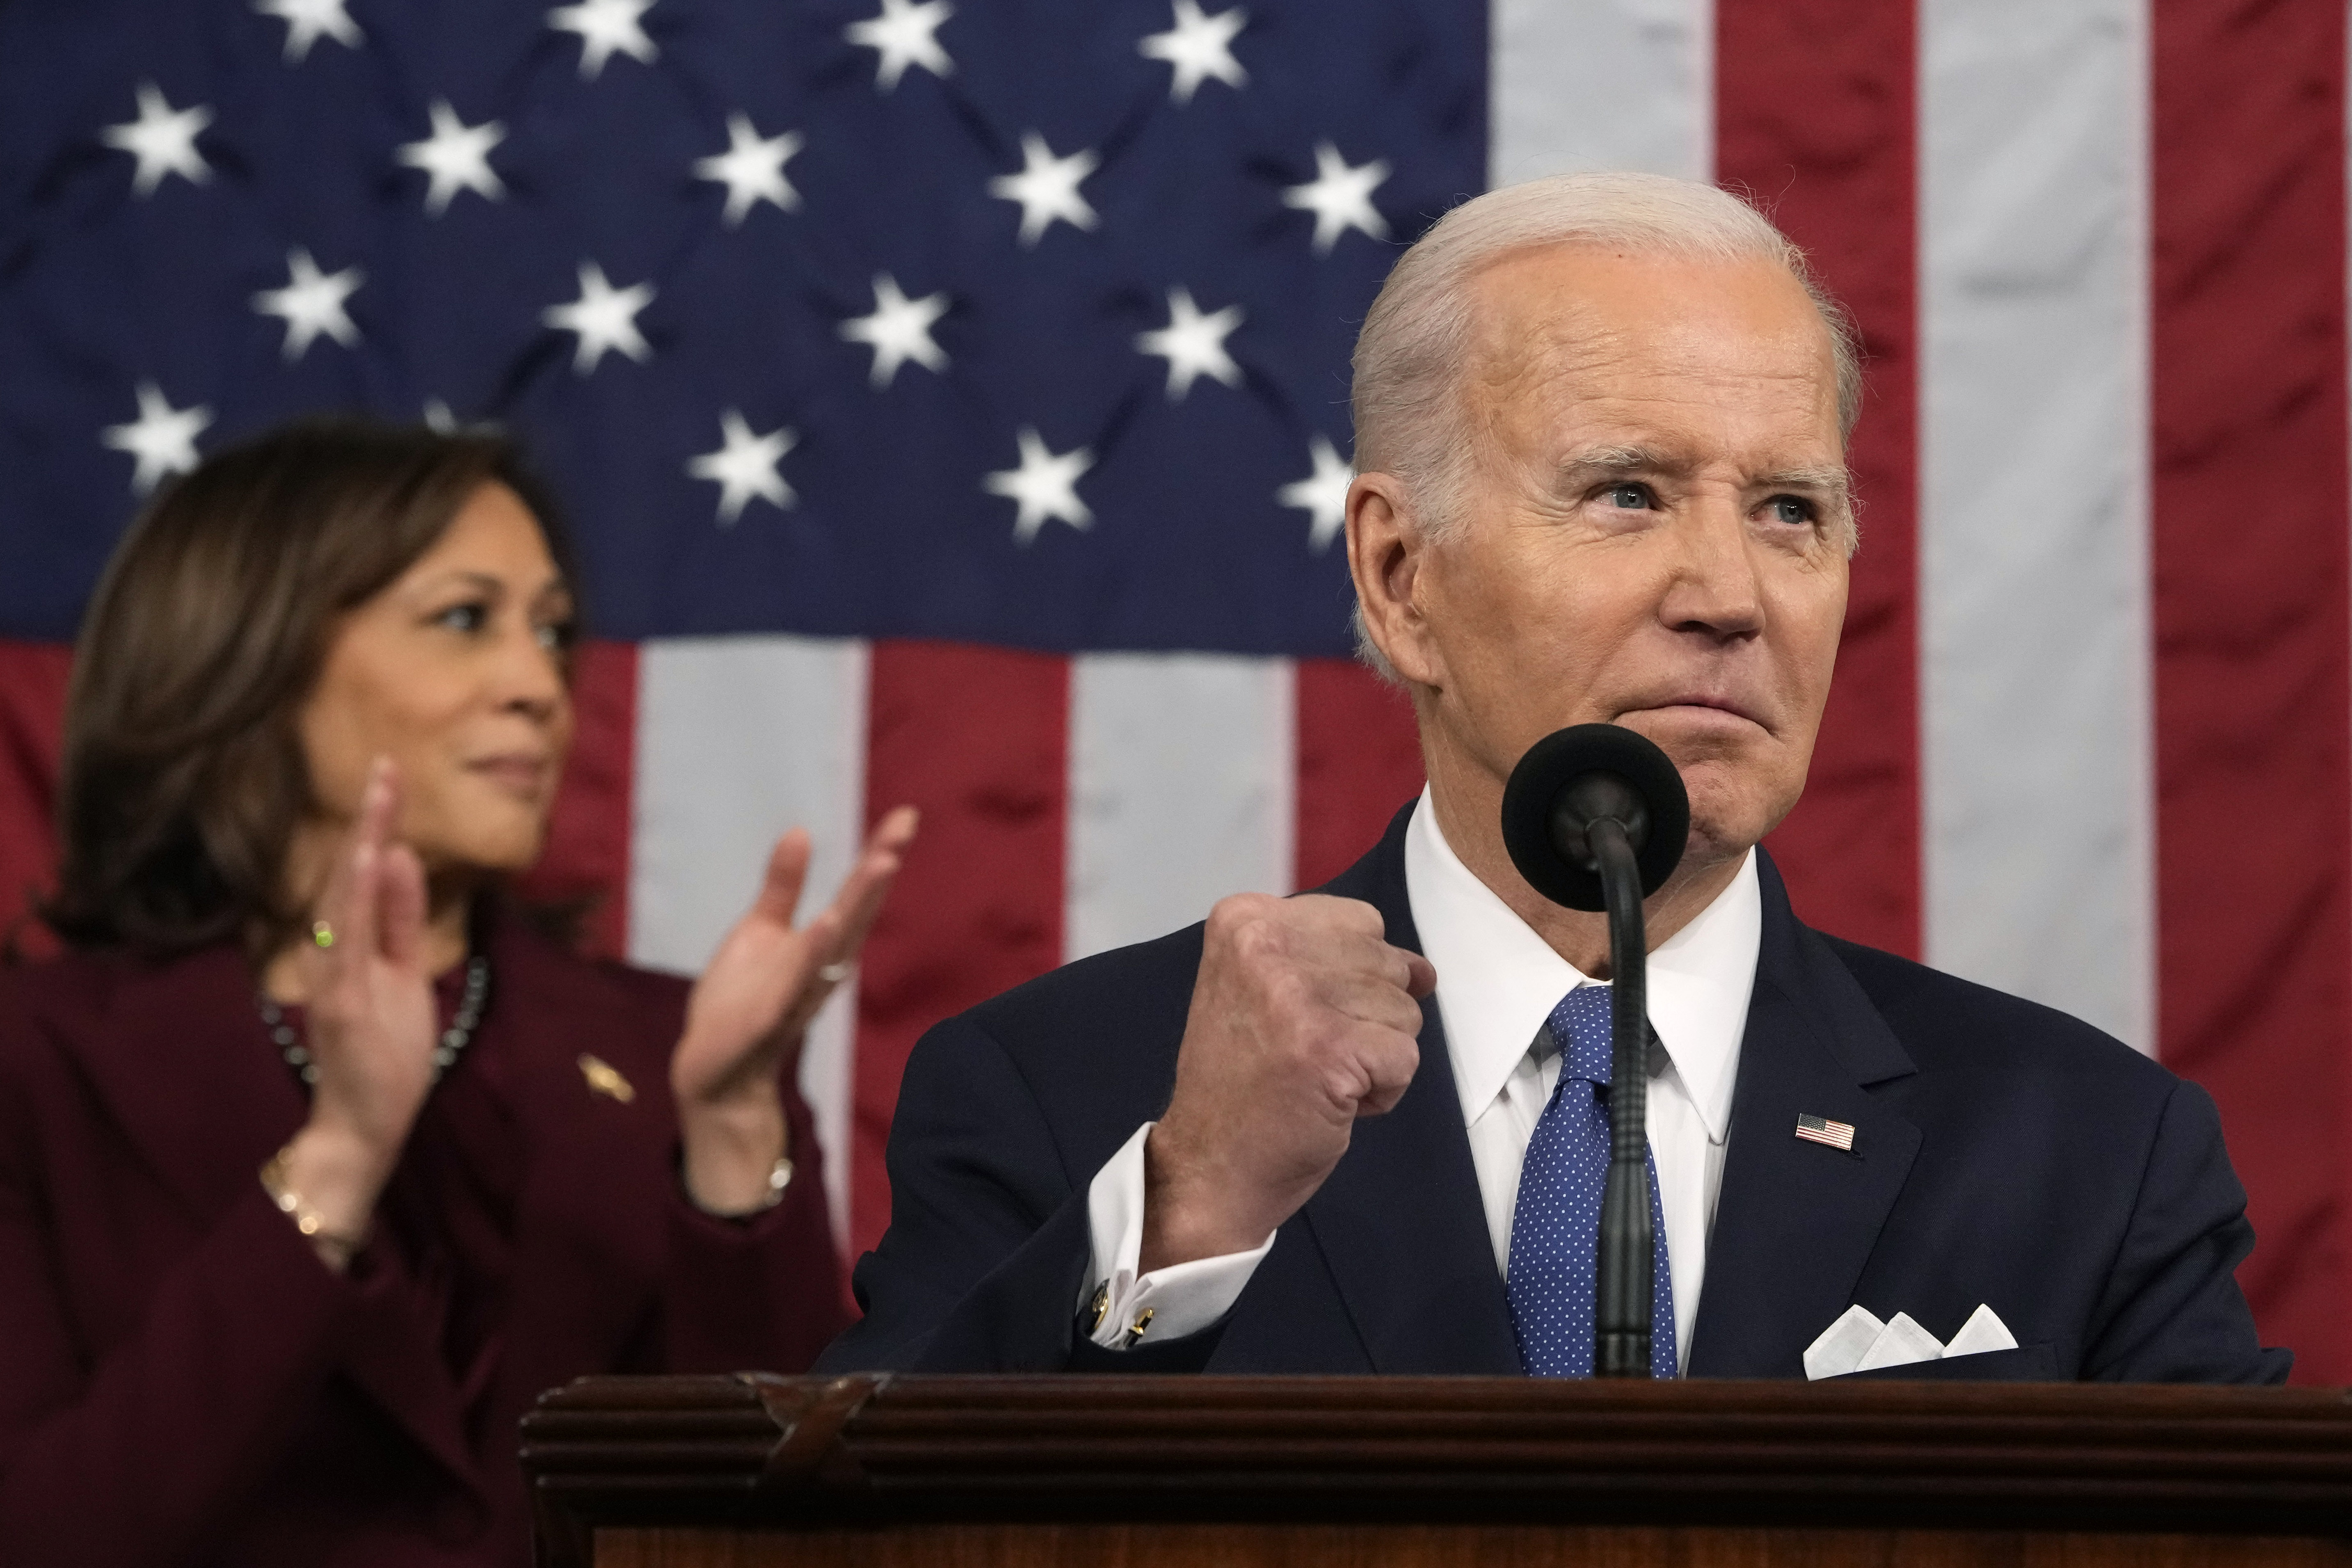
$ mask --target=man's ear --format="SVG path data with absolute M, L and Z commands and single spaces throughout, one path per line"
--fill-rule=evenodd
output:
M 1346 534 L 1350 571 L 1367 634 L 1398 675 L 1415 686 L 1444 687 L 1442 662 L 1431 638 L 1417 595 L 1430 547 L 1402 481 L 1392 475 L 1376 471 L 1357 476 L 1347 502 Z

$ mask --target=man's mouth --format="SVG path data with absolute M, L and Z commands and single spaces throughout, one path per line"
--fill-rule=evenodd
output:
M 1624 712 L 1654 712 L 1677 709 L 1709 711 L 1741 720 L 1763 729 L 1770 729 L 1757 706 L 1726 694 L 1708 692 L 1684 692 L 1666 695 L 1629 707 Z

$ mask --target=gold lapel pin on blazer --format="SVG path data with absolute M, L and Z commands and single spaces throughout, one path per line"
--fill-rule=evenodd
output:
M 590 1092 L 605 1096 L 622 1104 L 632 1103 L 637 1095 L 634 1087 L 621 1072 L 593 1054 L 582 1054 L 576 1061 Z

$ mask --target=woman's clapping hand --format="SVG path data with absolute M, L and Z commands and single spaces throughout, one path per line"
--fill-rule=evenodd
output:
M 390 760 L 378 758 L 371 770 L 352 833 L 337 855 L 312 910 L 313 927 L 297 959 L 298 985 L 307 1011 L 305 1046 L 316 1073 L 310 1118 L 286 1150 L 280 1178 L 320 1224 L 313 1243 L 331 1265 L 341 1267 L 366 1232 L 377 1196 L 393 1171 L 434 1079 L 435 1005 L 425 945 L 425 878 L 415 853 L 390 837 L 398 814 L 398 781 Z
M 690 995 L 684 1032 L 671 1060 L 671 1084 L 679 1110 L 688 1191 L 699 1205 L 717 1213 L 747 1213 L 767 1198 L 769 1173 L 786 1150 L 781 1084 L 795 1069 L 807 1026 L 844 977 L 877 914 L 918 828 L 917 812 L 901 805 L 880 822 L 834 901 L 803 925 L 793 925 L 812 853 L 808 834 L 794 828 L 775 845 L 752 907 L 727 935 Z

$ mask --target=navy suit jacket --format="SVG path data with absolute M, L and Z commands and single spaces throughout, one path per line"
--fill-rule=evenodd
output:
M 1893 1370 L 1901 1376 L 2279 1383 L 2292 1356 L 2262 1348 L 2232 1271 L 2254 1244 L 2211 1100 L 2198 1087 L 2069 1016 L 1808 929 L 1793 916 L 1782 880 L 1759 849 L 1763 912 L 1759 967 L 1738 1070 L 1725 1170 L 1686 1371 L 1696 1376 L 1801 1378 L 1803 1350 L 1852 1303 L 1890 1320 L 1898 1310 L 1947 1338 L 1983 1302 L 2009 1325 L 2019 1349 Z M 1392 1112 L 1357 1122 L 1351 1145 L 1321 1189 L 1287 1222 L 1223 1323 L 1181 1341 L 1115 1353 L 1087 1343 L 1075 1320 L 1090 1259 L 1087 1188 L 1097 1169 L 1167 1103 L 1203 940 L 1200 927 L 1074 963 L 937 1026 L 910 1058 L 889 1139 L 892 1224 L 854 1279 L 866 1315 L 820 1358 L 819 1369 L 893 1368 L 932 1371 L 1200 1370 L 1221 1373 L 1518 1373 L 1522 1367 L 1486 1222 L 1436 1002 L 1426 1002 L 1416 1079 Z M 1372 851 L 1325 889 L 1380 909 L 1391 943 L 1420 948 L 1405 890 L 1406 811 Z M 1801 1112 L 1853 1124 L 1851 1153 L 1793 1137 Z

